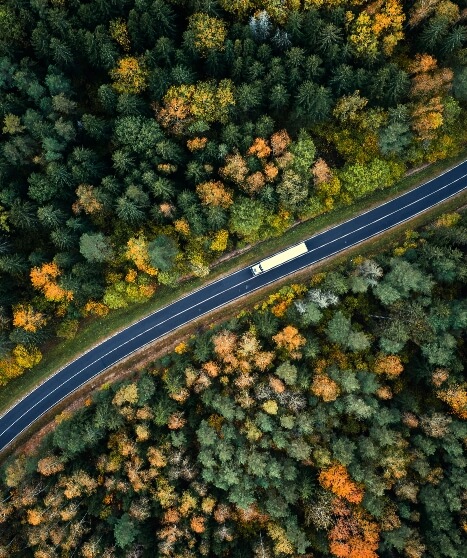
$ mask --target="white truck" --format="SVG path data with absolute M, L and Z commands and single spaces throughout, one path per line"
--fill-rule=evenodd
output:
M 264 272 L 268 271 L 273 268 L 278 266 L 299 256 L 305 254 L 308 250 L 305 243 L 303 242 L 272 256 L 261 261 L 257 264 L 251 267 L 252 275 L 257 275 Z

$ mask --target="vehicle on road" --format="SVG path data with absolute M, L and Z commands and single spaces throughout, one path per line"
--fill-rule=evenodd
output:
M 37 420 L 82 386 L 118 362 L 167 334 L 245 295 L 263 288 L 286 276 L 322 261 L 350 247 L 355 246 L 411 219 L 467 189 L 467 160 L 423 184 L 354 217 L 320 232 L 303 242 L 255 264 L 235 271 L 201 287 L 148 315 L 116 333 L 67 364 L 7 410 L 0 418 L 0 452 L 5 449 Z
M 272 256 L 265 259 L 251 267 L 252 275 L 257 275 L 264 272 L 269 271 L 269 270 L 295 258 L 306 253 L 308 250 L 305 241 L 301 243 Z

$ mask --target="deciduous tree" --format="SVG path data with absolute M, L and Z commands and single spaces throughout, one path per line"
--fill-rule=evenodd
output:
M 204 56 L 213 51 L 222 51 L 225 47 L 224 45 L 227 33 L 225 21 L 216 17 L 212 17 L 205 13 L 196 13 L 190 16 L 188 26 L 188 30 L 193 36 L 193 43 L 195 48 Z
M 141 61 L 134 57 L 128 56 L 119 60 L 117 67 L 109 72 L 114 81 L 113 86 L 116 91 L 121 94 L 139 94 L 147 88 L 147 79 L 148 73 Z
M 321 471 L 318 478 L 320 485 L 324 488 L 330 491 L 340 498 L 342 498 L 351 503 L 358 504 L 362 501 L 364 493 L 362 488 L 352 480 L 344 466 L 338 463 L 336 463 Z

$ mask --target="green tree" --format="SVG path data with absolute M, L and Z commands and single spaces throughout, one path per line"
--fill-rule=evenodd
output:
M 39 220 L 44 226 L 48 228 L 53 229 L 57 228 L 64 224 L 65 217 L 65 213 L 60 209 L 52 205 L 48 205 L 43 207 L 38 208 L 37 213 Z
M 412 140 L 412 136 L 409 125 L 399 122 L 391 123 L 386 127 L 380 129 L 379 136 L 379 145 L 382 154 L 386 156 L 401 156 L 410 144 Z
M 351 323 L 350 318 L 348 318 L 340 311 L 336 311 L 333 315 L 327 326 L 326 331 L 327 336 L 330 341 L 341 345 L 346 346 L 347 342 L 351 329 Z
M 125 513 L 119 518 L 115 524 L 114 529 L 114 533 L 115 541 L 118 547 L 122 549 L 127 549 L 134 542 L 137 537 L 139 531 L 134 522 L 129 515 L 130 514 Z
M 454 95 L 458 100 L 463 101 L 467 101 L 467 68 L 463 67 L 459 67 L 461 68 L 455 69 L 454 75 L 453 86 L 453 91 Z
M 286 385 L 294 385 L 297 380 L 297 374 L 298 372 L 296 366 L 287 361 L 281 364 L 276 368 L 275 373 L 278 377 L 285 381 Z
M 301 179 L 306 183 L 310 183 L 310 170 L 315 158 L 316 148 L 313 141 L 309 135 L 305 130 L 301 129 L 299 132 L 297 140 L 290 145 L 289 150 L 294 156 L 293 160 L 291 164 L 293 170 L 298 173 Z
M 351 325 L 351 320 L 344 315 L 339 309 L 333 315 L 327 326 L 326 331 L 327 336 L 330 341 L 338 344 L 355 352 L 366 350 L 370 345 L 370 341 L 368 336 L 364 332 L 352 330 Z
M 275 111 L 279 112 L 289 105 L 290 95 L 285 85 L 280 83 L 276 83 L 270 88 L 269 93 L 269 106 Z
M 310 80 L 306 80 L 299 87 L 295 100 L 295 112 L 297 120 L 302 124 L 308 125 L 312 125 L 325 120 L 329 117 L 331 108 L 332 98 L 330 90 L 323 86 L 318 85 Z
M 151 266 L 162 271 L 168 271 L 173 267 L 175 259 L 179 252 L 176 242 L 171 238 L 165 235 L 158 235 L 154 240 L 148 243 L 148 253 Z
M 402 176 L 404 169 L 402 165 L 396 163 L 392 163 L 378 159 L 373 159 L 370 163 L 366 165 L 358 163 L 351 165 L 346 165 L 343 170 L 339 172 L 339 177 L 346 192 L 355 198 L 361 197 L 377 189 L 391 186 L 396 180 Z
M 86 260 L 92 263 L 99 263 L 109 261 L 113 258 L 114 252 L 109 238 L 101 233 L 84 233 L 80 238 L 80 252 Z
M 132 199 L 128 196 L 120 196 L 117 200 L 116 209 L 117 216 L 124 221 L 130 224 L 136 224 L 142 222 L 144 219 L 144 212 L 140 206 Z
M 422 272 L 417 265 L 412 264 L 399 258 L 393 258 L 391 261 L 391 270 L 386 274 L 382 280 L 373 290 L 376 296 L 385 304 L 390 304 L 401 298 L 408 298 L 411 292 L 417 292 L 429 295 L 433 286 L 433 282 L 430 277 Z
M 300 315 L 300 320 L 303 326 L 314 325 L 318 323 L 321 319 L 323 315 L 322 313 L 316 304 L 312 302 L 308 302 L 306 303 L 300 300 L 294 303 Z
M 307 185 L 299 175 L 291 169 L 286 169 L 282 175 L 282 179 L 276 187 L 276 191 L 283 206 L 295 212 L 299 210 L 303 205 L 308 196 L 308 189 Z
M 252 241 L 258 239 L 260 230 L 266 221 L 267 211 L 261 203 L 255 200 L 247 198 L 240 198 L 230 207 L 230 215 L 229 228 L 232 232 L 236 233 L 242 238 L 248 241 Z

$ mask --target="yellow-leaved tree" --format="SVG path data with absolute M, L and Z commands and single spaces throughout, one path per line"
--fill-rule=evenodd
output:
M 31 368 L 38 364 L 42 360 L 42 355 L 39 349 L 35 347 L 27 347 L 21 344 L 19 344 L 14 348 L 12 352 L 15 359 L 18 365 L 23 368 Z
M 188 32 L 192 35 L 194 47 L 203 55 L 207 55 L 211 51 L 221 51 L 225 49 L 224 45 L 227 34 L 225 22 L 220 18 L 212 17 L 205 13 L 196 13 L 189 17 Z
M 148 72 L 145 68 L 143 63 L 135 57 L 128 56 L 119 60 L 116 68 L 112 69 L 109 74 L 114 81 L 113 86 L 118 93 L 125 94 L 138 94 L 147 88 L 147 78 Z
M 231 80 L 225 79 L 217 83 L 213 80 L 196 82 L 196 84 L 184 84 L 170 87 L 164 97 L 162 106 L 154 105 L 156 116 L 162 126 L 169 129 L 174 133 L 183 133 L 187 125 L 195 121 L 202 121 L 208 123 L 216 122 L 227 123 L 229 108 L 235 104 L 234 87 Z
M 400 0 L 377 0 L 368 4 L 364 10 L 357 16 L 353 12 L 347 11 L 346 16 L 350 31 L 349 41 L 356 55 L 366 58 L 374 58 L 380 51 L 387 56 L 390 56 L 398 42 L 403 39 L 403 25 L 405 18 L 402 4 Z
M 152 276 L 157 275 L 157 270 L 150 265 L 147 240 L 143 234 L 139 234 L 138 236 L 132 237 L 128 240 L 127 244 L 126 257 L 133 262 L 137 269 L 146 273 Z

